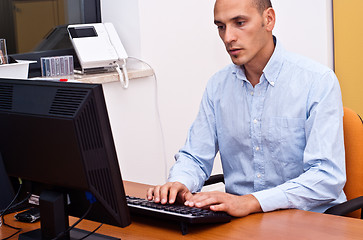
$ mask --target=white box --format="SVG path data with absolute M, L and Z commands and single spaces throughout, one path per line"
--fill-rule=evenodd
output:
M 0 78 L 4 78 L 21 79 L 28 79 L 28 75 L 29 65 L 31 63 L 36 63 L 36 61 L 29 61 L 21 60 L 17 60 L 17 63 L 6 64 L 0 65 Z

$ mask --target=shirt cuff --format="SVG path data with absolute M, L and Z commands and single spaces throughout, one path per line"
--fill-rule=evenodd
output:
M 195 192 L 197 191 L 197 187 L 194 185 L 196 185 L 190 176 L 190 178 L 183 177 L 177 176 L 179 177 L 174 177 L 170 176 L 168 179 L 168 182 L 179 182 L 183 184 L 188 188 L 190 192 Z
M 285 209 L 289 208 L 289 202 L 284 192 L 280 189 L 276 187 L 270 189 L 259 191 L 251 194 L 259 201 L 262 210 L 265 212 L 273 211 L 279 209 Z

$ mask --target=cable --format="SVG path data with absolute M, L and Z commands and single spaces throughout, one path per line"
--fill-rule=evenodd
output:
M 82 217 L 78 219 L 75 223 L 66 230 L 60 233 L 54 238 L 51 240 L 56 240 L 62 237 L 69 232 L 84 219 L 90 211 L 93 205 L 93 203 L 91 204 L 90 205 L 87 210 Z
M 116 64 L 116 66 L 115 68 L 118 73 L 121 84 L 124 89 L 127 89 L 129 84 L 129 79 L 127 70 L 126 65 L 126 60 L 122 58 L 123 62 L 120 69 L 120 67 L 118 63 L 114 63 Z
M 86 235 L 79 239 L 77 240 L 82 240 L 95 233 L 98 229 L 102 227 L 103 223 L 100 224 L 100 225 L 91 232 L 90 232 Z
M 2 211 L 1 216 L 5 215 L 6 213 L 13 204 L 14 202 L 17 198 L 21 190 L 22 186 L 22 181 L 19 177 L 18 179 L 19 183 L 19 187 L 17 192 L 15 196 L 7 207 Z
M 20 185 L 18 191 L 16 195 L 12 201 L 8 206 L 2 213 L 1 215 L 2 223 L 6 226 L 16 230 L 18 231 L 9 236 L 5 238 L 1 239 L 2 240 L 6 240 L 12 237 L 22 231 L 22 228 L 19 228 L 9 225 L 6 223 L 5 222 L 4 216 L 5 216 L 7 211 L 8 211 L 15 200 L 19 194 L 21 189 L 22 184 L 21 179 L 19 179 Z M 59 239 L 69 232 L 85 218 L 91 210 L 93 206 L 94 202 L 95 201 L 89 201 L 91 202 L 88 208 L 82 217 L 78 219 L 75 223 L 66 230 L 65 231 L 60 233 L 54 238 L 51 240 L 55 240 Z M 97 231 L 103 224 L 102 222 L 100 225 L 91 232 L 79 239 L 80 240 L 82 240 L 86 238 Z M 27 200 L 31 194 L 28 194 L 27 198 L 22 201 L 23 202 Z M 16 206 L 20 204 L 17 204 L 13 206 Z
M 91 203 L 88 208 L 87 210 L 82 217 L 78 219 L 75 223 L 66 230 L 60 233 L 54 238 L 51 240 L 57 240 L 59 239 L 69 232 L 84 219 L 85 219 L 85 218 L 88 214 L 92 208 L 92 207 L 94 203 Z
M 10 209 L 14 202 L 17 198 L 22 188 L 22 180 L 19 178 L 18 177 L 19 183 L 19 187 L 17 192 L 15 196 L 9 205 L 2 211 L 1 216 L 2 223 L 3 225 L 11 228 L 17 230 L 16 232 L 9 236 L 2 239 L 2 240 L 6 240 L 12 237 L 22 231 L 22 228 L 20 228 L 14 227 L 10 225 L 5 222 L 5 218 L 4 217 L 9 209 Z
M 129 57 L 130 59 L 134 59 L 141 62 L 146 65 L 151 69 L 153 70 L 153 74 L 155 83 L 155 105 L 157 117 L 161 135 L 162 146 L 163 150 L 164 166 L 164 172 L 165 182 L 167 181 L 168 177 L 168 167 L 166 154 L 166 150 L 164 133 L 161 120 L 159 105 L 158 92 L 158 88 L 157 77 L 155 72 L 153 68 L 147 63 L 139 59 L 133 57 Z
M 21 201 L 13 205 L 8 209 L 6 214 L 9 214 L 15 211 L 18 211 L 18 209 L 15 209 L 19 206 L 20 206 L 29 199 L 32 194 L 31 193 L 27 193 L 29 194 Z M 0 216 L 2 215 L 5 210 L 4 208 L 4 210 L 0 210 Z
M 5 240 L 9 239 L 22 231 L 22 228 L 20 228 L 14 227 L 5 223 L 6 222 L 3 222 L 4 224 L 4 225 L 16 230 L 17 230 L 16 232 L 9 236 L 1 239 L 1 240 Z M 3 220 L 4 221 L 4 216 L 2 216 L 2 218 Z

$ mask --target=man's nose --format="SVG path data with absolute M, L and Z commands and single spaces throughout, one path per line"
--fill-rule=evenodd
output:
M 224 43 L 228 44 L 229 43 L 236 41 L 237 38 L 236 35 L 235 29 L 231 28 L 233 27 L 228 27 L 226 26 L 224 34 L 224 38 L 223 39 Z

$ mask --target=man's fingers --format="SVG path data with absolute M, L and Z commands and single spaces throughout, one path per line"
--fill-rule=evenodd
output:
M 221 204 L 215 205 L 210 206 L 210 210 L 215 211 L 222 211 L 226 212 L 228 211 L 226 205 L 222 203 Z
M 176 201 L 177 197 L 179 202 L 185 202 L 185 201 L 193 196 L 187 187 L 183 184 L 178 182 L 174 182 L 171 187 L 169 193 L 169 203 L 172 204 Z
M 155 186 L 153 194 L 154 194 L 154 202 L 159 203 L 160 201 L 160 190 L 161 186 Z
M 169 193 L 171 186 L 170 188 L 170 184 L 167 184 L 163 185 L 160 189 L 160 202 L 163 204 L 167 203 L 169 197 Z
M 174 203 L 178 194 L 180 190 L 178 187 L 172 187 L 170 188 L 169 197 L 169 203 L 172 204 Z
M 164 204 L 168 202 L 172 204 L 173 203 L 175 202 L 178 196 L 178 200 L 186 201 L 184 199 L 192 197 L 192 195 L 184 184 L 177 182 L 169 182 L 161 186 L 156 186 L 148 189 L 147 192 L 147 199 L 150 200 L 154 200 L 154 202 Z
M 147 196 L 146 196 L 149 201 L 151 201 L 153 199 L 154 193 L 154 187 L 150 188 L 147 190 Z
M 192 197 L 185 202 L 185 205 L 192 207 L 195 207 L 193 206 L 200 208 L 214 204 L 219 203 L 218 199 L 215 197 L 218 197 L 214 194 L 204 193 L 199 193 L 192 196 Z
M 183 194 L 183 200 L 184 202 L 190 200 L 193 196 L 193 194 L 189 191 L 187 191 L 187 192 Z

